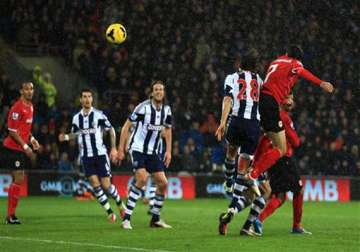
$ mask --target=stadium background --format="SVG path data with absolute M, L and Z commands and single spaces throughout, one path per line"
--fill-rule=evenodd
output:
M 253 1 L 249 2 L 232 0 L 226 1 L 109 1 L 83 0 L 77 1 L 7 0 L 1 1 L 0 98 L 0 137 L 1 143 L 6 135 L 6 118 L 9 108 L 18 95 L 17 89 L 22 80 L 32 80 L 35 85 L 35 113 L 33 133 L 43 146 L 29 172 L 27 193 L 36 194 L 58 193 L 66 187 L 67 179 L 71 178 L 70 189 L 81 175 L 81 169 L 78 165 L 78 153 L 74 142 L 60 144 L 57 140 L 58 133 L 68 131 L 72 115 L 79 109 L 78 92 L 82 87 L 90 87 L 96 91 L 96 107 L 105 111 L 118 132 L 129 113 L 135 105 L 147 97 L 151 80 L 163 79 L 167 86 L 167 100 L 172 106 L 174 117 L 174 128 L 173 161 L 168 171 L 174 177 L 170 184 L 177 193 L 178 187 L 188 190 L 183 184 L 189 183 L 193 186 L 192 196 L 222 195 L 221 185 L 224 154 L 224 143 L 218 143 L 214 136 L 221 113 L 222 89 L 224 77 L 235 69 L 241 56 L 251 45 L 260 51 L 259 72 L 264 76 L 267 64 L 290 43 L 295 42 L 303 46 L 305 53 L 304 65 L 318 76 L 335 84 L 336 88 L 335 94 L 328 96 L 312 85 L 300 81 L 300 91 L 296 92 L 296 107 L 292 115 L 303 145 L 296 152 L 296 158 L 301 172 L 309 188 L 309 199 L 314 199 L 346 200 L 359 198 L 357 178 L 360 172 L 360 152 L 359 47 L 359 25 L 358 21 L 359 3 L 355 1 Z M 112 22 L 122 22 L 127 29 L 128 37 L 124 45 L 114 46 L 105 42 L 104 35 L 105 27 Z M 4 196 L 10 178 L 6 172 L 6 167 L 1 167 L 0 184 Z M 115 174 L 131 174 L 131 166 L 128 160 L 119 167 L 112 167 Z

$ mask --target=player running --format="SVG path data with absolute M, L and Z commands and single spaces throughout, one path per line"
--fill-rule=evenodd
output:
M 93 100 L 92 91 L 89 89 L 83 89 L 80 93 L 80 101 L 82 108 L 80 112 L 73 116 L 71 133 L 67 134 L 59 134 L 59 142 L 68 141 L 77 138 L 78 144 L 80 149 L 81 161 L 85 171 L 85 174 L 88 178 L 90 183 L 93 188 L 94 194 L 99 202 L 107 212 L 109 221 L 114 222 L 116 221 L 116 217 L 108 201 L 108 198 L 105 192 L 111 196 L 115 201 L 121 216 L 123 216 L 124 212 L 121 199 L 116 188 L 111 182 L 111 171 L 108 153 L 103 141 L 103 135 L 104 131 L 110 132 L 110 139 L 111 145 L 110 158 L 112 162 L 116 162 L 117 158 L 116 141 L 116 134 L 114 129 L 107 118 L 102 111 L 96 109 L 92 106 Z
M 170 228 L 172 227 L 160 219 L 160 212 L 164 202 L 167 185 L 167 179 L 164 172 L 165 167 L 168 167 L 171 161 L 171 145 L 172 138 L 171 123 L 172 119 L 170 106 L 164 104 L 165 90 L 165 84 L 161 81 L 157 80 L 151 86 L 152 93 L 150 99 L 143 102 L 138 105 L 122 127 L 119 147 L 118 152 L 118 158 L 122 161 L 125 157 L 126 142 L 132 123 L 136 123 L 135 129 L 132 134 L 129 146 L 129 152 L 131 156 L 133 166 L 135 170 L 135 185 L 131 187 L 122 224 L 123 229 L 132 229 L 130 221 L 133 211 L 136 205 L 137 200 L 143 195 L 142 188 L 146 185 L 148 173 L 152 174 L 156 187 L 156 194 L 153 207 L 151 210 L 152 214 L 152 218 L 149 227 Z M 166 144 L 166 149 L 163 160 L 159 155 L 158 147 L 162 133 Z
M 300 140 L 296 132 L 291 119 L 288 113 L 294 106 L 293 97 L 291 94 L 282 106 L 282 109 L 280 113 L 280 118 L 282 121 L 284 126 L 287 142 L 287 150 L 286 155 L 282 158 L 268 171 L 272 193 L 272 197 L 265 208 L 261 213 L 258 219 L 254 223 L 255 231 L 258 235 L 262 235 L 262 224 L 266 218 L 270 216 L 273 212 L 283 204 L 286 199 L 286 192 L 291 191 L 293 194 L 293 224 L 292 233 L 297 234 L 311 234 L 311 232 L 305 230 L 301 225 L 303 202 L 303 186 L 295 163 L 292 157 L 294 148 L 297 148 L 300 144 Z M 271 144 L 268 140 L 268 145 L 267 149 L 271 148 Z
M 259 104 L 259 110 L 261 118 L 261 124 L 264 129 L 266 134 L 270 139 L 273 147 L 263 154 L 252 164 L 251 171 L 245 177 L 248 183 L 254 183 L 254 180 L 261 174 L 275 164 L 279 159 L 285 155 L 287 150 L 286 145 L 286 137 L 284 127 L 280 117 L 280 105 L 290 93 L 297 81 L 299 77 L 304 78 L 319 86 L 326 92 L 332 93 L 334 89 L 333 85 L 329 82 L 323 81 L 318 78 L 305 69 L 300 61 L 303 56 L 303 51 L 298 45 L 291 45 L 288 49 L 286 55 L 280 56 L 270 64 L 261 92 Z
M 25 168 L 28 164 L 28 158 L 33 159 L 35 158 L 32 148 L 36 151 L 41 147 L 38 142 L 31 133 L 33 118 L 33 109 L 32 100 L 34 92 L 33 82 L 24 82 L 21 87 L 20 92 L 21 96 L 14 104 L 11 108 L 8 115 L 7 124 L 9 132 L 3 143 L 4 147 L 2 154 L 3 155 L 6 167 L 12 170 L 12 176 L 13 180 L 8 191 L 8 201 L 7 216 L 5 220 L 5 224 L 21 224 L 20 220 L 15 216 L 17 206 L 20 198 L 21 185 L 23 184 L 25 176 Z M 29 145 L 31 143 L 32 149 Z

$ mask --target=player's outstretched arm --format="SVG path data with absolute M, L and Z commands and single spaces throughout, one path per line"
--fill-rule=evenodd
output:
M 216 136 L 218 141 L 222 141 L 221 140 L 225 132 L 226 124 L 227 119 L 231 109 L 232 102 L 232 98 L 229 96 L 225 96 L 223 100 L 223 106 L 221 118 L 220 124 L 218 128 L 215 133 L 215 137 Z
M 58 140 L 61 142 L 68 141 L 72 140 L 76 138 L 78 134 L 74 133 L 70 133 L 66 134 L 62 133 L 60 135 L 59 133 Z
M 295 70 L 297 75 L 315 84 L 320 86 L 323 90 L 329 93 L 332 93 L 334 89 L 333 85 L 331 83 L 324 81 L 323 81 L 314 75 L 309 71 L 306 69 L 302 67 L 300 67 Z
M 126 144 L 130 131 L 130 126 L 131 128 L 132 123 L 128 118 L 125 123 L 121 129 L 119 146 L 118 147 L 118 158 L 120 161 L 124 159 L 125 158 L 125 154 Z

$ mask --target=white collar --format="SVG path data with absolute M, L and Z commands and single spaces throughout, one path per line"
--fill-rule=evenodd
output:
M 86 114 L 85 114 L 83 109 L 82 108 L 80 112 L 81 114 L 81 115 L 85 117 L 89 115 L 90 115 L 93 110 L 93 107 L 91 107 L 89 112 Z

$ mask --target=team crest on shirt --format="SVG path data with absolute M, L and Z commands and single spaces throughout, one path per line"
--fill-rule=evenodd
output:
M 13 112 L 12 115 L 12 119 L 14 120 L 18 120 L 19 117 L 19 113 Z
M 278 123 L 278 125 L 280 128 L 283 127 L 283 122 L 280 120 Z
M 18 167 L 16 168 L 20 167 L 20 161 L 15 161 L 15 167 Z

